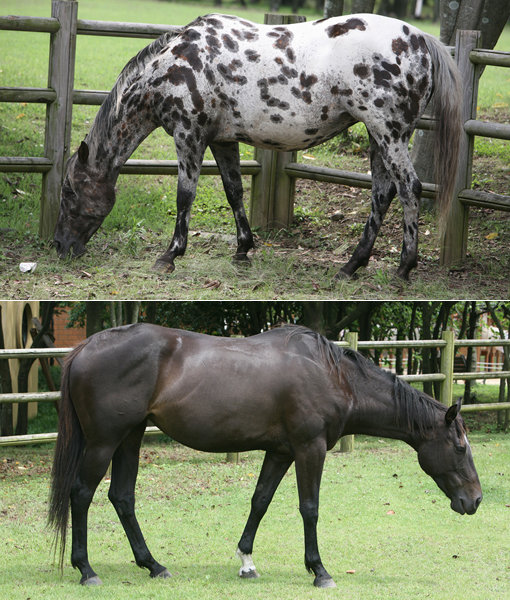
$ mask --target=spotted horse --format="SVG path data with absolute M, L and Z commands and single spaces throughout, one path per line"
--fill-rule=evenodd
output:
M 403 242 L 398 275 L 405 278 L 417 263 L 419 202 L 422 186 L 411 163 L 408 148 L 410 137 L 431 98 L 437 120 L 435 157 L 439 187 L 438 202 L 443 217 L 447 213 L 455 177 L 460 133 L 460 88 L 458 71 L 446 48 L 433 37 L 401 21 L 372 14 L 354 15 L 283 26 L 259 25 L 234 16 L 214 14 L 201 17 L 181 29 L 162 35 L 127 63 L 99 111 L 87 136 L 67 165 L 54 241 L 59 257 L 83 254 L 86 244 L 115 205 L 115 185 L 120 169 L 139 144 L 155 129 L 161 126 L 174 138 L 178 160 L 177 216 L 172 243 L 154 266 L 161 271 L 173 272 L 175 257 L 185 254 L 191 210 L 206 147 L 212 149 L 237 226 L 237 259 L 244 260 L 255 245 L 244 208 L 238 143 L 242 142 L 263 148 L 286 151 L 310 148 L 328 140 L 358 121 L 365 123 L 369 135 L 372 179 L 372 210 L 357 248 L 338 274 L 349 276 L 368 261 L 379 229 L 392 200 L 397 193 L 403 206 Z

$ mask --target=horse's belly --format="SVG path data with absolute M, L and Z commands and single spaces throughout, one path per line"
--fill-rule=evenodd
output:
M 298 114 L 291 114 L 287 116 L 277 115 L 265 110 L 256 114 L 252 113 L 246 115 L 244 119 L 237 122 L 225 119 L 217 133 L 216 141 L 241 141 L 257 147 L 286 151 L 306 149 L 319 144 L 333 137 L 354 123 L 356 119 L 347 112 L 333 108 L 329 113 L 327 119 L 322 116 L 326 114 L 321 109 L 314 109 Z

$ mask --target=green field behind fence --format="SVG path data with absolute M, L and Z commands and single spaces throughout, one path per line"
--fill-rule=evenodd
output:
M 90 244 L 86 257 L 70 263 L 57 262 L 52 248 L 37 238 L 41 175 L 9 173 L 0 175 L 0 268 L 5 267 L 9 280 L 0 291 L 4 297 L 81 297 L 119 297 L 244 298 L 290 297 L 309 298 L 319 294 L 328 297 L 394 297 L 398 295 L 417 297 L 506 297 L 509 289 L 503 282 L 505 269 L 499 260 L 508 253 L 509 220 L 504 213 L 475 216 L 468 251 L 472 260 L 466 276 L 450 277 L 438 267 L 438 231 L 436 215 L 422 215 L 420 274 L 407 289 L 392 279 L 401 245 L 401 207 L 395 202 L 376 244 L 376 254 L 369 266 L 369 277 L 331 286 L 332 278 L 352 250 L 363 229 L 369 207 L 369 192 L 307 182 L 299 184 L 295 208 L 296 224 L 288 231 L 262 235 L 252 270 L 239 272 L 230 264 L 236 227 L 218 177 L 201 177 L 192 215 L 191 230 L 200 232 L 202 237 L 191 237 L 186 257 L 178 261 L 176 273 L 169 279 L 150 272 L 150 266 L 169 243 L 175 221 L 177 178 L 168 176 L 120 176 L 118 183 L 118 203 Z M 110 89 L 127 60 L 147 44 L 147 40 L 78 35 L 75 89 Z M 2 31 L 0 38 L 0 86 L 47 86 L 49 34 Z M 88 19 L 183 24 L 218 8 L 213 5 L 142 0 L 80 0 L 78 17 Z M 0 103 L 0 156 L 43 156 L 45 105 Z M 365 126 L 358 124 L 341 141 L 337 139 L 299 155 L 298 161 L 363 172 L 369 171 Z M 478 188 L 507 194 L 510 183 L 510 142 L 477 137 L 474 182 Z M 510 70 L 487 66 L 480 85 L 479 118 L 507 121 L 510 103 Z M 155 131 L 134 154 L 132 158 L 176 159 L 173 141 L 161 130 Z M 0 13 L 50 16 L 50 0 L 1 1 Z M 89 130 L 98 108 L 74 105 L 73 114 L 72 149 L 76 148 Z M 38 260 L 38 277 L 16 277 L 19 262 Z M 262 10 L 245 10 L 228 4 L 227 9 L 260 22 L 264 19 Z M 510 29 L 506 27 L 496 48 L 510 50 Z M 250 146 L 241 146 L 242 159 L 251 159 L 254 151 Z M 420 21 L 419 26 L 437 34 L 439 26 Z M 340 208 L 344 219 L 339 223 L 330 221 L 333 213 Z M 251 179 L 245 176 L 245 200 L 248 204 Z M 212 239 L 206 235 L 209 231 L 217 235 Z

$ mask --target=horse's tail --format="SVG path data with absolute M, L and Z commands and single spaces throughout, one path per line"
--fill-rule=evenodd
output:
M 433 36 L 425 35 L 425 41 L 433 66 L 434 91 L 433 98 L 433 113 L 437 121 L 435 133 L 435 143 L 434 156 L 436 179 L 439 189 L 437 197 L 437 203 L 443 226 L 450 209 L 458 165 L 458 153 L 462 129 L 461 118 L 461 107 L 462 97 L 460 76 L 456 65 L 447 48 Z
M 55 530 L 55 552 L 60 545 L 59 566 L 63 568 L 68 522 L 70 496 L 72 486 L 77 476 L 80 465 L 84 447 L 84 440 L 82 430 L 70 394 L 70 373 L 73 361 L 88 341 L 86 340 L 74 348 L 67 357 L 64 366 L 61 383 L 61 398 L 59 406 L 59 417 L 58 434 L 51 476 L 51 486 L 49 504 L 48 525 Z

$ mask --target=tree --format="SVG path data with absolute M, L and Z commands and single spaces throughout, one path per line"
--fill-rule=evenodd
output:
M 482 48 L 493 49 L 500 36 L 502 31 L 510 16 L 510 2 L 506 0 L 461 0 L 453 2 L 446 0 L 440 0 L 440 40 L 447 45 L 455 45 L 457 30 L 480 30 L 482 34 Z M 425 131 L 419 131 L 415 138 L 411 155 L 417 173 L 422 182 L 435 182 L 433 162 L 430 157 L 434 155 L 434 137 L 433 132 Z M 480 77 L 484 69 L 480 69 L 478 75 Z
M 0 435 L 5 436 L 13 434 L 12 403 L 6 403 L 4 404 L 0 404 Z M 4 359 L 0 359 L 0 393 L 8 394 L 12 393 L 12 384 L 8 361 Z M 5 348 L 2 320 L 2 307 L 0 303 L 0 348 L 3 349 Z
M 407 16 L 409 5 L 409 0 L 382 0 L 379 11 L 380 14 L 397 17 L 398 18 L 403 19 Z
M 18 404 L 18 412 L 16 430 L 13 430 L 13 416 L 11 403 L 7 403 L 0 405 L 0 435 L 22 435 L 27 433 L 28 423 L 28 403 L 23 403 Z M 41 302 L 40 306 L 42 321 L 41 329 L 31 328 L 32 341 L 31 348 L 41 348 L 46 346 L 45 338 L 50 328 L 54 310 L 57 304 L 56 302 Z M 26 393 L 28 390 L 28 385 L 29 373 L 36 358 L 23 358 L 19 360 L 18 381 L 18 393 Z M 12 393 L 13 389 L 9 366 L 7 360 L 0 360 L 0 393 Z M 2 327 L 1 310 L 2 310 L 0 305 L 0 348 L 4 348 L 4 339 Z
M 510 303 L 501 303 L 501 306 L 494 305 L 490 302 L 486 302 L 486 306 L 499 333 L 500 337 L 508 339 L 510 336 Z M 506 389 L 506 401 L 510 402 L 510 379 L 500 379 L 499 393 L 498 402 L 505 402 L 505 387 Z M 498 411 L 498 427 L 506 431 L 510 423 L 510 410 Z M 510 347 L 505 345 L 503 348 L 504 357 L 502 370 L 506 371 L 510 371 Z M 506 320 L 506 333 L 504 324 Z
M 476 301 L 470 302 L 469 311 L 469 315 L 467 323 L 466 339 L 475 339 L 479 319 L 484 312 L 484 310 L 478 309 Z M 476 370 L 476 365 L 474 362 L 476 359 L 476 353 L 471 345 L 467 347 L 466 366 L 468 372 Z M 473 380 L 468 379 L 465 382 L 463 403 L 466 404 L 473 403 L 472 391 L 473 385 Z
M 324 18 L 328 18 L 342 15 L 344 6 L 344 0 L 325 0 L 324 5 Z
M 352 14 L 361 13 L 372 13 L 374 9 L 375 0 L 352 0 Z
M 41 302 L 40 305 L 41 318 L 42 322 L 39 331 L 34 327 L 31 328 L 32 341 L 31 348 L 41 348 L 46 347 L 46 342 L 45 338 L 49 331 L 52 322 L 53 314 L 57 304 L 56 302 Z M 37 358 L 23 358 L 19 360 L 18 383 L 18 393 L 26 393 L 28 390 L 28 384 L 30 371 Z M 18 405 L 18 413 L 17 424 L 15 434 L 20 435 L 26 434 L 28 430 L 28 403 L 23 403 Z

